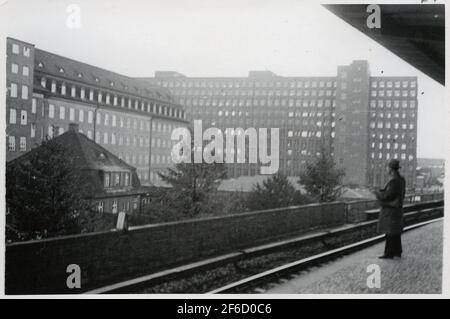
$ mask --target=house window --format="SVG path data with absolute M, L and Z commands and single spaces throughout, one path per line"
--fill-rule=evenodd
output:
M 11 67 L 11 71 L 12 73 L 17 74 L 18 72 L 18 65 L 14 63 L 12 63 Z
M 31 123 L 31 126 L 30 137 L 33 138 L 35 137 L 36 126 L 35 123 Z
M 88 123 L 92 123 L 93 121 L 93 112 L 92 111 L 88 111 Z
M 75 110 L 72 108 L 70 108 L 69 113 L 69 119 L 70 121 L 74 121 L 75 117 Z
M 117 214 L 118 207 L 118 203 L 117 200 L 114 200 L 112 204 L 112 212 L 113 214 Z
M 56 107 L 52 104 L 49 104 L 49 118 L 54 118 L 55 108 Z
M 98 204 L 98 211 L 99 213 L 103 213 L 104 209 L 104 202 L 102 201 L 101 200 Z
M 33 98 L 32 101 L 32 110 L 31 110 L 34 115 L 36 113 L 36 109 L 37 103 L 36 99 Z
M 26 125 L 27 123 L 27 112 L 26 110 L 22 110 L 21 113 L 21 125 Z
M 27 100 L 28 98 L 28 86 L 24 85 L 22 85 L 22 99 Z
M 125 186 L 129 186 L 129 181 L 130 183 L 129 178 L 129 173 L 125 173 L 124 187 Z
M 65 108 L 64 106 L 60 106 L 60 119 L 63 120 L 65 119 Z
M 15 109 L 10 109 L 10 121 L 9 119 L 10 124 L 16 124 L 16 120 L 17 114 Z
M 84 111 L 83 110 L 79 110 L 79 122 L 83 122 L 84 120 Z
M 110 187 L 110 174 L 109 172 L 105 172 L 104 175 L 104 187 L 106 188 Z
M 15 54 L 19 54 L 19 45 L 17 44 L 12 44 L 12 52 Z
M 30 48 L 25 46 L 23 49 L 23 55 L 27 57 L 31 56 L 30 55 Z
M 20 151 L 24 152 L 25 150 L 26 152 L 26 137 L 20 137 L 20 144 L 19 142 Z
M 15 98 L 16 96 L 17 98 L 17 84 L 13 83 L 11 83 L 11 89 L 10 96 Z
M 114 176 L 114 186 L 120 186 L 120 173 L 115 173 Z
M 11 151 L 15 151 L 15 136 L 9 136 L 8 139 L 8 150 Z
M 23 66 L 22 73 L 23 76 L 29 76 L 29 68 L 27 66 Z

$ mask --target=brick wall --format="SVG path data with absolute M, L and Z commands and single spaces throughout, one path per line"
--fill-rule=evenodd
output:
M 80 266 L 82 274 L 82 289 L 89 289 L 99 285 L 159 270 L 209 256 L 219 255 L 234 250 L 301 233 L 314 228 L 344 224 L 346 220 L 346 203 L 330 203 L 328 204 L 313 204 L 302 206 L 253 212 L 234 215 L 135 227 L 127 232 L 104 232 L 70 236 L 31 242 L 10 244 L 6 246 L 6 266 L 5 287 L 8 294 L 64 293 L 79 292 L 66 289 L 66 269 L 69 264 L 76 264 Z

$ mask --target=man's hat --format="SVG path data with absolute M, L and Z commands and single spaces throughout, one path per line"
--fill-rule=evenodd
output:
M 393 159 L 389 161 L 388 166 L 389 168 L 397 170 L 400 168 L 401 168 L 400 165 L 399 161 L 397 159 Z

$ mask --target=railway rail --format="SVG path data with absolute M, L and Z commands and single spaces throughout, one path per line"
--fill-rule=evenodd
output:
M 319 243 L 328 249 L 301 259 L 286 263 L 278 267 L 268 269 L 249 276 L 248 274 L 240 276 L 241 279 L 224 285 L 219 288 L 215 288 L 214 283 L 210 283 L 210 288 L 200 292 L 214 294 L 223 293 L 247 292 L 255 288 L 297 271 L 323 263 L 372 245 L 382 240 L 384 236 L 367 236 L 368 232 L 373 235 L 377 220 L 371 220 L 361 223 L 345 225 L 331 229 L 317 231 L 296 237 L 241 250 L 184 265 L 97 288 L 84 292 L 89 294 L 138 293 L 144 291 L 148 288 L 166 283 L 184 279 L 194 275 L 203 273 L 219 267 L 230 264 L 235 265 L 239 262 L 255 258 Z M 422 203 L 416 210 L 405 213 L 405 231 L 417 228 L 440 219 L 443 215 L 443 201 L 433 201 L 424 206 Z M 353 236 L 360 240 L 335 248 L 333 242 L 338 241 L 345 236 Z
M 320 265 L 334 260 L 338 258 L 373 245 L 383 240 L 384 240 L 384 235 L 380 235 L 348 245 L 309 257 L 278 267 L 241 280 L 213 290 L 207 293 L 213 294 L 238 293 L 245 293 L 257 291 L 265 291 L 261 287 L 274 283 L 279 280 L 288 278 L 290 275 L 298 273 L 312 267 L 316 267 Z M 437 221 L 442 220 L 442 218 L 438 218 L 405 227 L 404 231 L 412 230 Z

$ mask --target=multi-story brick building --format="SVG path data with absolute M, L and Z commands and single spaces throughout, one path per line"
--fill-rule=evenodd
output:
M 6 157 L 7 161 L 15 158 L 39 144 L 44 139 L 66 132 L 70 123 L 78 123 L 80 131 L 131 165 L 137 168 L 137 172 L 142 184 L 150 184 L 159 180 L 157 172 L 173 165 L 170 156 L 171 145 L 170 134 L 173 128 L 186 125 L 184 109 L 171 97 L 169 90 L 159 87 L 154 87 L 145 82 L 38 49 L 32 44 L 14 39 L 7 38 L 7 87 L 8 91 L 6 99 L 7 112 L 7 148 Z
M 304 169 L 307 162 L 317 156 L 323 147 L 330 149 L 338 166 L 346 170 L 345 183 L 372 186 L 379 186 L 386 182 L 385 163 L 391 158 L 398 158 L 402 164 L 402 172 L 405 176 L 409 188 L 414 187 L 416 160 L 417 109 L 417 77 L 371 77 L 367 61 L 353 61 L 349 66 L 338 66 L 337 76 L 321 77 L 281 77 L 269 71 L 251 71 L 248 77 L 224 78 L 191 78 L 176 72 L 156 72 L 154 77 L 144 79 L 153 85 L 158 85 L 168 89 L 185 108 L 188 120 L 201 119 L 205 127 L 214 126 L 222 129 L 229 128 L 270 128 L 275 127 L 280 129 L 280 170 L 288 175 L 296 176 Z M 258 174 L 258 164 L 229 164 L 229 176 L 254 175 Z

